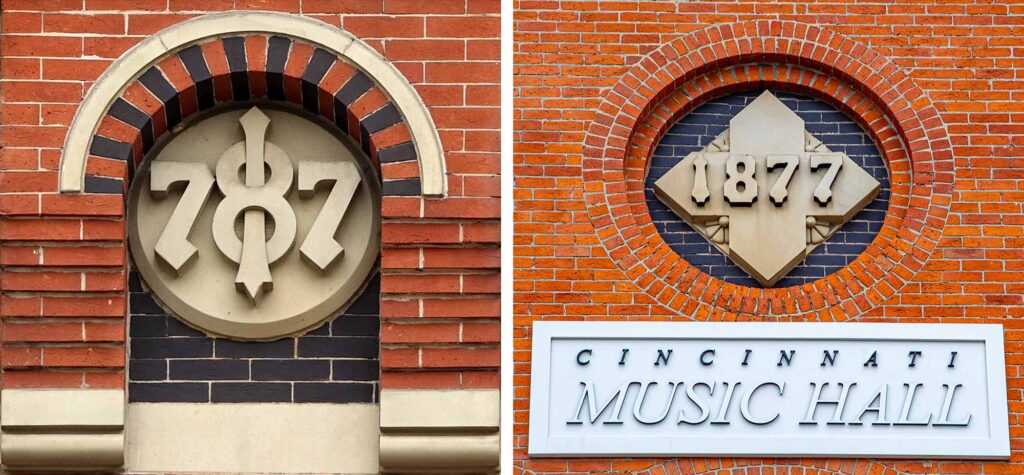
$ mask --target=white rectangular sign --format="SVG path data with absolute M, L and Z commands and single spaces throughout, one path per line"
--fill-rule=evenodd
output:
M 528 454 L 532 456 L 666 456 L 707 455 L 954 458 L 1006 458 L 1010 455 L 1002 325 L 843 323 L 534 322 Z

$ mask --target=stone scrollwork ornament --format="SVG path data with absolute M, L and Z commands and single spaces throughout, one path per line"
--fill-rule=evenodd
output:
M 142 169 L 129 194 L 129 239 L 136 266 L 146 283 L 167 308 L 190 324 L 208 332 L 243 339 L 272 339 L 303 331 L 333 315 L 361 289 L 374 264 L 379 246 L 379 185 L 365 157 L 326 129 L 298 114 L 283 110 L 251 108 L 247 111 L 233 110 L 202 119 L 167 141 Z
M 767 90 L 731 120 L 729 128 L 703 150 L 689 154 L 654 183 L 657 197 L 749 274 L 765 286 L 773 286 L 817 246 L 825 241 L 878 195 L 881 186 L 877 180 L 843 153 L 834 153 L 804 130 L 804 121 L 772 94 Z

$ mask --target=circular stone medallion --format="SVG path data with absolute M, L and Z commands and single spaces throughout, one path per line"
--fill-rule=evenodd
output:
M 289 110 L 254 108 L 227 110 L 199 120 L 171 138 L 145 162 L 130 189 L 128 206 L 130 250 L 139 273 L 161 303 L 175 315 L 207 333 L 241 339 L 272 339 L 300 333 L 333 316 L 362 289 L 379 253 L 379 186 L 374 172 L 362 153 L 317 123 Z

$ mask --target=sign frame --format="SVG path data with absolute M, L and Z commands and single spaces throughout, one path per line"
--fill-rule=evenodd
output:
M 815 322 L 614 322 L 536 321 L 533 325 L 529 422 L 529 456 L 534 457 L 652 457 L 731 456 L 878 458 L 981 459 L 1005 459 L 1010 457 L 1010 449 L 1003 326 L 998 324 L 829 323 Z M 549 418 L 552 342 L 557 339 L 618 340 L 753 340 L 891 341 L 932 342 L 982 342 L 985 346 L 985 356 L 988 403 L 989 439 L 904 439 L 895 445 L 890 438 L 839 438 L 822 443 L 821 437 L 756 439 L 731 439 L 727 442 L 688 439 L 686 452 L 652 450 L 644 439 L 613 438 L 559 437 L 549 436 Z

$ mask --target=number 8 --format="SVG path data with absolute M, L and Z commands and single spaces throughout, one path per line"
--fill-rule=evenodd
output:
M 726 164 L 727 179 L 724 185 L 724 194 L 727 201 L 732 205 L 748 205 L 753 203 L 758 193 L 758 184 L 754 177 L 755 167 L 755 162 L 752 156 L 748 154 L 730 154 Z

